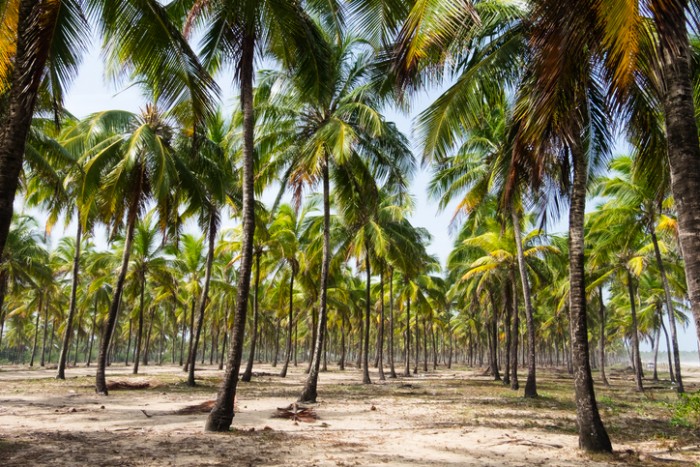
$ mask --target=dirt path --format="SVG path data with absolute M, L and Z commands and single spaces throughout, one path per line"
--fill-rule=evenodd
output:
M 0 371 L 0 465 L 89 465 L 122 466 L 141 465 L 289 465 L 293 466 L 402 465 L 565 466 L 627 464 L 647 465 L 661 459 L 681 465 L 700 462 L 699 451 L 686 442 L 682 450 L 671 440 L 642 436 L 638 440 L 621 430 L 616 440 L 614 426 L 629 415 L 602 413 L 612 427 L 616 456 L 590 458 L 578 450 L 573 403 L 558 394 L 562 381 L 541 378 L 541 400 L 529 402 L 499 385 L 468 371 L 444 371 L 365 386 L 358 383 L 361 376 L 357 370 L 335 371 L 321 374 L 320 403 L 314 407 L 320 419 L 312 423 L 299 423 L 273 417 L 277 409 L 295 401 L 305 376 L 300 369 L 293 369 L 287 379 L 260 375 L 251 383 L 241 383 L 232 433 L 209 435 L 202 432 L 206 413 L 180 415 L 176 411 L 214 399 L 221 372 L 213 369 L 198 371 L 199 388 L 191 389 L 184 385 L 185 374 L 173 367 L 146 367 L 143 374 L 133 378 L 127 368 L 111 368 L 107 380 L 149 381 L 150 388 L 142 390 L 113 390 L 108 398 L 93 394 L 91 369 L 70 369 L 67 382 L 54 381 L 52 371 L 22 370 Z M 264 365 L 256 371 L 272 374 L 275 370 Z M 644 423 L 635 419 L 634 407 L 627 424 Z

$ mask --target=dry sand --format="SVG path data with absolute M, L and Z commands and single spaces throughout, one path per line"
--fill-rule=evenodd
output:
M 203 427 L 207 414 L 177 415 L 176 410 L 214 399 L 221 372 L 208 367 L 197 371 L 199 387 L 193 390 L 184 386 L 185 375 L 179 368 L 146 366 L 139 376 L 132 376 L 128 368 L 114 366 L 108 370 L 108 380 L 150 381 L 152 387 L 145 390 L 114 390 L 108 397 L 95 395 L 91 387 L 94 369 L 78 368 L 68 370 L 68 381 L 54 381 L 52 370 L 1 369 L 0 374 L 0 466 L 85 465 L 124 466 L 198 465 L 381 466 L 412 465 L 546 466 L 615 465 L 626 464 L 693 465 L 700 462 L 700 445 L 677 446 L 667 439 L 613 439 L 616 455 L 589 457 L 577 449 L 574 405 L 545 397 L 535 403 L 525 403 L 521 397 L 473 371 L 444 370 L 380 383 L 373 372 L 373 386 L 360 385 L 361 373 L 354 369 L 321 373 L 318 404 L 313 406 L 320 418 L 314 423 L 300 423 L 273 417 L 277 408 L 293 403 L 304 381 L 302 367 L 290 369 L 289 377 L 257 376 L 252 383 L 240 383 L 233 431 L 223 434 L 204 434 Z M 278 370 L 261 364 L 255 371 L 272 374 Z M 606 423 L 615 423 L 614 414 L 603 413 Z

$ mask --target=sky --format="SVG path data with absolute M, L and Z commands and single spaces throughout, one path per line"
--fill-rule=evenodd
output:
M 109 109 L 120 109 L 137 112 L 144 107 L 146 102 L 137 88 L 115 88 L 104 79 L 102 61 L 98 50 L 95 46 L 86 56 L 77 77 L 72 84 L 66 97 L 66 107 L 73 114 L 81 118 L 98 111 Z M 428 199 L 427 188 L 431 174 L 426 168 L 419 168 L 413 181 L 411 191 L 416 199 L 416 208 L 411 220 L 414 225 L 426 228 L 432 234 L 432 241 L 428 248 L 428 252 L 438 257 L 444 266 L 453 243 L 449 226 L 456 205 L 455 201 L 442 212 L 438 211 L 437 202 Z M 390 109 L 384 111 L 387 119 L 394 122 L 401 131 L 411 139 L 414 154 L 419 158 L 420 152 L 412 133 L 412 119 L 430 104 L 439 94 L 440 89 L 417 93 L 413 100 L 409 115 Z M 689 328 L 679 331 L 680 348 L 684 351 L 697 351 L 697 339 L 692 320 Z M 224 111 L 233 108 L 234 91 L 229 77 L 220 77 L 218 81 L 222 90 Z M 566 229 L 565 220 L 567 216 L 563 215 L 561 220 L 553 225 L 549 231 L 560 232 Z M 72 234 L 73 228 L 69 225 L 63 235 Z M 642 350 L 648 350 L 650 345 L 644 344 Z M 58 228 L 56 233 L 60 235 L 62 230 Z M 274 195 L 270 194 L 269 199 L 273 199 Z

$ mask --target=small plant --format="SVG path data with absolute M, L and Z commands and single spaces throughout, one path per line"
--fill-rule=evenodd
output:
M 673 426 L 684 427 L 694 429 L 700 429 L 700 393 L 693 394 L 681 394 L 680 398 L 677 403 L 671 404 L 672 416 L 670 422 Z

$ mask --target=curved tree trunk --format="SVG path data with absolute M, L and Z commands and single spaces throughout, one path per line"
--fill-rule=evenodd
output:
M 96 393 L 106 395 L 108 394 L 105 374 L 107 363 L 107 358 L 110 346 L 112 336 L 116 323 L 129 262 L 134 235 L 134 230 L 136 222 L 139 198 L 141 189 L 139 187 L 134 193 L 129 207 L 126 236 L 122 258 L 121 266 L 115 287 L 112 300 L 100 344 L 100 349 L 98 357 L 98 365 L 96 373 Z
M 258 250 L 255 255 L 255 274 L 253 296 L 253 325 L 252 330 L 250 351 L 245 371 L 241 378 L 242 382 L 250 382 L 252 377 L 252 371 L 254 363 L 258 332 L 259 305 L 258 296 L 260 276 L 260 258 L 261 254 Z
M 512 335 L 511 329 L 512 309 L 512 289 L 507 282 L 503 290 L 504 318 L 505 344 L 505 366 L 503 378 L 503 384 L 507 386 L 511 385 L 510 376 L 510 372 L 512 349 L 511 335 Z
M 32 349 L 29 366 L 33 367 L 35 358 L 38 340 L 39 330 L 39 321 L 41 312 L 40 313 L 40 309 L 36 312 L 35 329 Z
M 288 324 L 284 364 L 280 373 L 280 377 L 286 377 L 290 360 L 291 359 L 292 349 L 293 317 L 293 294 L 294 280 L 296 271 L 296 267 L 294 264 L 291 269 L 289 295 L 289 303 Z
M 76 236 L 76 244 L 73 262 L 71 293 L 69 311 L 64 332 L 62 347 L 59 359 L 56 378 L 59 379 L 65 379 L 65 368 L 72 330 L 73 320 L 75 314 L 77 302 L 76 298 L 79 275 L 79 263 L 81 251 L 82 231 L 82 225 L 80 219 L 80 212 L 78 211 L 78 218 Z
M 323 250 L 321 274 L 321 291 L 319 309 L 319 315 L 316 340 L 309 373 L 305 385 L 299 398 L 299 402 L 315 402 L 317 395 L 317 385 L 323 346 L 327 317 L 327 296 L 328 280 L 330 260 L 330 192 L 329 169 L 329 156 L 325 151 L 322 170 L 323 186 Z
M 243 235 L 235 312 L 228 362 L 223 381 L 218 393 L 216 403 L 208 417 L 205 427 L 206 431 L 224 432 L 229 430 L 234 416 L 234 402 L 242 354 L 253 257 L 253 244 L 255 228 L 254 197 L 254 133 L 253 80 L 255 45 L 256 39 L 253 31 L 247 31 L 242 40 L 239 77 L 241 94 L 241 106 L 243 113 L 243 204 L 242 209 L 243 227 L 242 231 Z
M 30 129 L 39 88 L 50 48 L 50 43 L 45 43 L 51 40 L 56 22 L 55 18 L 47 18 L 47 1 L 22 0 L 19 2 L 16 45 L 11 81 L 6 98 L 7 105 L 0 128 L 0 258 L 2 256 L 9 232 L 13 213 L 13 204 L 24 157 L 27 136 Z M 59 8 L 51 8 L 51 16 L 58 14 Z
M 537 397 L 536 376 L 535 332 L 534 314 L 533 310 L 530 287 L 524 255 L 520 225 L 520 220 L 516 210 L 512 207 L 512 218 L 516 243 L 518 264 L 519 268 L 526 314 L 526 326 L 528 339 L 527 350 L 528 374 L 523 396 L 531 398 Z
M 636 309 L 636 298 L 634 292 L 633 278 L 629 270 L 627 273 L 628 290 L 631 308 L 632 324 L 632 341 L 633 349 L 632 353 L 634 366 L 635 376 L 636 390 L 641 392 L 643 391 L 642 374 L 642 366 L 640 354 L 639 344 L 638 325 Z
M 193 350 L 189 364 L 187 385 L 192 387 L 195 386 L 195 356 L 197 352 L 198 345 L 204 321 L 204 316 L 208 298 L 214 255 L 216 240 L 217 226 L 216 221 L 218 217 L 218 213 L 210 212 L 208 239 L 208 249 L 206 263 L 206 268 L 203 288 L 201 298 L 200 298 L 196 332 L 193 346 Z
M 86 363 L 86 367 L 90 366 L 92 358 L 92 352 L 94 341 L 96 322 L 97 313 L 98 309 L 97 304 L 97 296 L 95 296 L 95 300 L 92 318 L 91 332 L 90 336 L 89 343 L 88 355 Z
M 370 335 L 371 291 L 371 273 L 370 266 L 369 249 L 365 253 L 366 281 L 366 302 L 364 322 L 364 339 L 362 352 L 363 354 L 362 360 L 363 370 L 363 384 L 371 384 L 371 380 L 369 374 L 369 345 Z
M 651 235 L 654 248 L 657 265 L 661 276 L 664 289 L 666 306 L 669 320 L 669 324 L 673 353 L 676 387 L 677 393 L 683 393 L 684 389 L 682 381 L 679 349 L 674 309 L 669 286 L 668 280 L 663 263 L 656 234 L 652 228 Z
M 654 0 L 652 6 L 661 44 L 662 72 L 665 89 L 662 99 L 665 112 L 668 152 L 673 194 L 678 214 L 679 240 L 684 260 L 689 299 L 696 327 L 697 336 L 700 341 L 700 195 L 700 146 L 695 115 L 688 34 L 686 24 L 686 11 L 688 7 L 688 0 L 678 0 L 670 2 L 662 2 Z M 682 384 L 679 379 L 680 369 L 676 369 L 678 385 L 682 390 Z
M 578 147 L 572 148 L 573 166 L 573 182 L 571 194 L 569 221 L 570 279 L 570 308 L 571 350 L 579 435 L 579 447 L 588 451 L 612 452 L 612 446 L 598 411 L 590 365 L 588 342 L 584 264 L 584 221 L 588 172 L 585 155 L 579 141 Z

